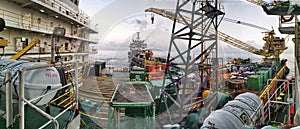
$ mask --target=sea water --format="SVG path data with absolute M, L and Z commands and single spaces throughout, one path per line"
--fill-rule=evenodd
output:
M 106 65 L 109 67 L 119 68 L 123 69 L 124 67 L 125 69 L 129 67 L 128 56 L 128 51 L 130 50 L 101 50 L 100 53 L 97 58 L 106 61 Z M 219 57 L 223 59 L 223 64 L 224 64 L 230 60 L 230 59 L 239 58 L 245 59 L 250 58 L 252 62 L 259 62 L 263 61 L 262 56 L 258 56 L 247 52 L 238 53 L 232 53 L 228 52 L 226 53 L 221 53 L 220 52 Z M 294 58 L 295 58 L 294 54 L 288 53 L 284 53 L 280 55 L 281 60 L 282 59 L 286 59 L 288 60 L 287 65 L 289 67 L 290 71 L 290 76 L 294 76 L 295 74 L 295 65 Z M 155 57 L 161 57 L 166 58 L 167 52 L 157 51 L 158 52 L 155 51 L 153 52 Z

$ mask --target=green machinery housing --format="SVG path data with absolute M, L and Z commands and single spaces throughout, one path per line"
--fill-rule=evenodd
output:
M 117 86 L 109 105 L 108 124 L 108 128 L 111 129 L 124 129 L 122 128 L 139 129 L 143 128 L 146 129 L 155 129 L 155 104 L 154 100 L 153 100 L 148 88 L 149 83 L 145 82 L 124 82 L 126 83 L 122 83 Z
M 132 81 L 119 84 L 116 89 L 114 93 L 110 103 L 109 116 L 108 127 L 111 129 L 119 129 L 125 127 L 129 127 L 133 129 L 139 129 L 145 127 L 148 129 L 155 129 L 155 115 L 165 111 L 169 106 L 173 105 L 173 101 L 165 97 L 161 99 L 160 94 L 161 89 L 163 85 L 163 80 L 151 80 L 149 81 Z M 177 95 L 175 90 L 176 90 L 175 86 L 171 85 L 171 80 L 166 78 L 165 88 L 169 90 L 166 91 L 175 99 Z

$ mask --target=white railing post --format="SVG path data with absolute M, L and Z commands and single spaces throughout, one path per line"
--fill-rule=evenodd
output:
M 24 107 L 25 105 L 23 100 L 24 98 L 24 74 L 22 70 L 20 71 L 18 71 L 19 77 L 19 96 L 18 94 L 19 98 L 19 129 L 24 129 L 25 127 L 25 120 L 24 116 L 25 118 Z
M 65 87 L 70 86 L 70 84 L 68 84 L 46 94 L 41 95 L 34 98 L 30 100 L 25 99 L 24 94 L 24 83 L 25 75 L 24 75 L 26 71 L 36 69 L 50 67 L 56 65 L 54 64 L 48 64 L 32 66 L 25 67 L 18 71 L 19 77 L 19 89 L 18 94 L 19 100 L 19 114 L 17 115 L 19 118 L 19 129 L 24 129 L 25 127 L 25 116 L 24 109 L 26 104 L 34 109 L 42 115 L 49 119 L 50 120 L 39 128 L 41 129 L 52 123 L 54 124 L 55 129 L 59 129 L 59 124 L 57 120 L 57 118 L 64 114 L 65 112 L 69 111 L 72 107 L 76 106 L 77 109 L 78 97 L 78 69 L 79 71 L 78 65 L 78 61 L 74 63 L 76 68 L 75 73 L 76 95 L 76 103 L 71 104 L 70 106 L 64 109 L 64 110 L 54 117 L 44 111 L 38 107 L 31 103 L 32 102 L 37 99 L 41 98 L 57 91 L 64 88 Z M 11 98 L 10 101 L 6 100 L 6 110 L 8 113 L 8 119 L 11 118 L 7 120 L 7 127 L 11 125 L 13 121 L 13 113 L 12 108 L 8 108 L 8 106 L 12 106 L 12 101 L 11 103 Z M 7 82 L 6 85 L 7 95 L 6 99 L 9 99 L 9 96 L 12 96 L 11 85 L 11 80 L 10 82 L 11 74 L 7 72 L 5 82 Z M 9 113 L 11 115 L 9 118 Z M 10 94 L 9 92 L 10 89 Z
M 267 104 L 268 102 L 268 115 L 269 119 L 267 120 L 271 120 L 270 105 L 271 107 L 270 103 L 270 99 L 269 90 L 267 93 L 268 100 Z
M 9 72 L 7 73 L 6 74 L 5 80 L 6 86 L 6 112 L 7 116 L 6 123 L 6 128 L 10 128 L 8 127 L 12 124 L 13 120 L 13 107 L 12 98 L 13 100 L 12 96 L 11 81 L 11 73 Z
M 75 64 L 75 70 L 76 68 L 75 73 L 75 80 L 76 94 L 75 92 L 76 98 L 76 109 L 78 109 L 78 98 L 79 100 L 78 92 L 78 88 L 79 88 L 78 84 L 78 80 L 79 68 L 78 69 L 79 66 L 78 65 L 79 61 L 76 61 Z

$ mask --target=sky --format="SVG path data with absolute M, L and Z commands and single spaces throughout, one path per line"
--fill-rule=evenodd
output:
M 151 24 L 151 13 L 145 13 L 144 10 L 150 7 L 170 9 L 174 9 L 176 4 L 175 0 L 81 0 L 79 6 L 84 11 L 90 16 L 94 24 L 98 24 L 99 30 L 99 34 L 95 35 L 99 40 L 99 46 L 100 54 L 102 50 L 122 51 L 123 49 L 125 52 L 117 55 L 127 56 L 126 51 L 130 42 L 134 37 L 137 31 L 141 32 L 141 38 L 144 38 L 150 48 L 154 48 L 162 50 L 166 53 L 169 44 L 173 22 L 170 20 L 155 14 L 155 19 L 154 24 Z M 225 17 L 253 24 L 270 29 L 274 28 L 277 36 L 286 37 L 286 35 L 280 35 L 278 31 L 278 16 L 270 16 L 265 13 L 261 7 L 242 0 L 223 0 L 222 6 L 225 11 Z M 261 39 L 264 37 L 263 30 L 228 22 L 222 21 L 219 30 L 229 35 L 247 43 L 257 48 L 262 48 L 264 41 Z M 244 51 L 221 42 L 218 50 L 227 52 L 240 53 L 235 56 L 248 56 L 250 55 L 255 57 L 254 55 Z M 287 44 L 289 48 L 285 53 L 293 53 L 293 44 L 290 40 Z

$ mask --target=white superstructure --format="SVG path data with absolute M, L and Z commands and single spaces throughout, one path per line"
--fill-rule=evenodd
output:
M 60 39 L 56 44 L 59 48 L 59 52 L 63 61 L 72 61 L 77 60 L 81 62 L 85 62 L 89 60 L 91 55 L 96 54 L 97 51 L 94 46 L 98 43 L 98 39 L 90 39 L 89 35 L 93 33 L 97 33 L 97 25 L 93 25 L 90 20 L 90 17 L 81 10 L 78 7 L 79 0 L 0 0 L 0 17 L 4 19 L 6 23 L 6 29 L 0 33 L 0 37 L 2 37 L 8 41 L 8 46 L 5 47 L 4 58 L 8 58 L 24 48 L 35 38 L 39 38 L 40 42 L 23 56 L 21 59 L 36 61 L 38 60 L 48 62 L 50 61 L 51 41 L 51 36 L 55 27 L 62 27 L 66 29 L 66 33 L 65 37 Z

